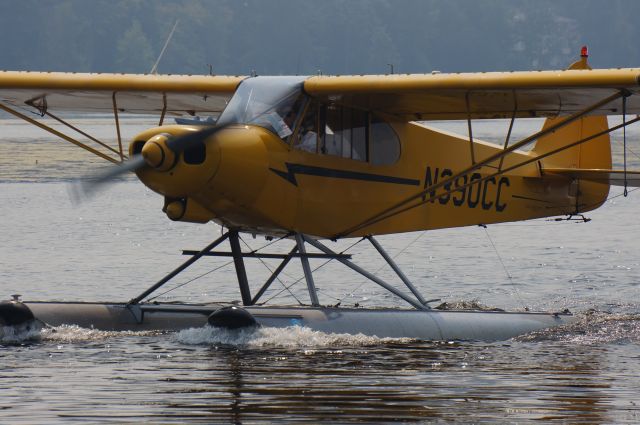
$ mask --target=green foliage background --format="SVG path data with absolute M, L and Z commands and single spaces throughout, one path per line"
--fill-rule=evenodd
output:
M 259 74 L 347 74 L 388 72 L 392 63 L 396 72 L 406 73 L 505 70 L 560 69 L 575 59 L 582 44 L 588 44 L 592 54 L 591 64 L 596 67 L 627 67 L 640 65 L 640 51 L 635 44 L 639 37 L 637 18 L 640 14 L 640 1 L 629 0 L 264 0 L 0 0 L 0 69 L 99 72 L 149 72 L 176 19 L 180 23 L 159 67 L 159 72 L 207 74 L 211 63 L 215 74 L 248 74 L 254 70 Z

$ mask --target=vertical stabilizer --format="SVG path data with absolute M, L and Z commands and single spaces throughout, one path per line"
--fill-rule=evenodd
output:
M 544 158 L 541 162 L 542 169 L 551 168 L 600 169 L 611 169 L 612 164 L 610 135 L 605 134 L 589 141 Z M 607 116 L 586 116 L 547 135 L 538 140 L 533 150 L 536 155 L 546 153 L 608 129 Z M 576 197 L 576 212 L 581 212 L 595 208 L 605 201 L 609 191 L 609 184 L 588 182 L 577 180 L 574 191 L 571 195 Z M 569 69 L 576 70 L 580 69 L 587 70 L 591 69 L 587 61 L 588 55 L 586 47 L 582 47 L 581 59 L 572 64 Z M 561 121 L 564 117 L 546 119 L 542 128 L 547 128 Z

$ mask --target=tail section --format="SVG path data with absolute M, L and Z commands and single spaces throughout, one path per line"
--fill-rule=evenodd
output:
M 611 148 L 611 142 L 609 134 L 604 134 L 589 141 L 551 155 L 541 160 L 541 170 L 566 170 L 562 175 L 574 179 L 575 184 L 571 185 L 570 196 L 575 198 L 576 213 L 582 212 L 597 208 L 606 200 L 609 192 L 609 182 L 582 179 L 577 176 L 583 176 L 585 171 L 598 170 L 611 170 L 612 165 Z M 537 155 L 547 153 L 568 145 L 608 129 L 608 121 L 606 116 L 586 116 L 551 133 L 539 139 L 533 150 L 533 154 Z M 572 64 L 568 69 L 591 69 L 587 61 L 588 55 L 586 47 L 583 47 L 580 60 Z M 544 122 L 543 129 L 549 128 L 564 118 L 549 118 Z M 569 174 L 568 170 L 577 171 Z
M 586 142 L 549 156 L 542 160 L 543 168 L 609 169 L 612 165 L 611 152 L 611 142 L 608 134 L 604 134 Z M 607 116 L 588 116 L 580 119 L 555 131 L 539 139 L 533 150 L 537 155 L 547 153 L 608 129 Z M 549 118 L 544 122 L 543 129 L 549 128 L 563 118 Z

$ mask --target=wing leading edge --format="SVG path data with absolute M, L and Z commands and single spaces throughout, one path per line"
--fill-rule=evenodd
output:
M 627 99 L 627 114 L 640 114 L 640 83 L 640 68 L 627 69 L 503 72 L 448 74 L 334 76 L 313 76 L 304 81 L 304 90 L 308 94 L 323 101 L 388 114 L 401 121 L 546 117 L 565 115 L 578 112 L 622 90 L 631 95 Z M 177 115 L 192 114 L 218 115 L 223 109 L 239 84 L 246 76 L 207 76 L 22 72 L 2 71 L 0 75 L 0 101 L 13 106 L 23 106 L 27 104 L 59 110 L 90 112 L 107 112 L 113 110 L 113 92 L 119 111 L 136 113 L 160 113 L 166 104 L 166 113 Z M 619 99 L 594 111 L 594 115 L 621 115 L 622 103 Z
M 640 69 L 628 69 L 545 71 L 405 75 L 353 76 L 316 76 L 305 80 L 304 89 L 308 94 L 323 101 L 333 102 L 360 109 L 371 110 L 392 115 L 402 121 L 431 120 L 449 120 L 541 117 L 565 115 L 581 111 L 621 90 L 628 92 L 627 113 L 640 114 L 640 97 L 634 95 L 639 92 Z M 621 115 L 622 102 L 617 100 L 594 111 L 594 115 Z
M 167 114 L 180 115 L 190 114 L 217 115 L 223 110 L 239 83 L 246 77 L 234 76 L 204 76 L 121 74 L 97 74 L 42 72 L 25 72 L 4 71 L 0 73 L 0 102 L 16 107 L 32 106 L 38 109 L 50 109 L 54 111 L 93 112 L 112 112 L 115 104 L 120 112 L 148 114 L 160 114 L 164 109 Z

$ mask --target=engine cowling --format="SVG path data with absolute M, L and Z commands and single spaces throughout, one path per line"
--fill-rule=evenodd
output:
M 137 135 L 129 147 L 130 155 L 142 154 L 147 166 L 136 170 L 137 177 L 150 189 L 169 198 L 176 199 L 184 199 L 200 191 L 207 182 L 212 179 L 218 169 L 220 161 L 219 147 L 207 138 L 197 145 L 183 152 L 174 152 L 169 145 L 169 141 L 173 138 L 201 130 L 201 127 L 174 125 L 152 128 Z
M 130 156 L 141 154 L 147 165 L 136 171 L 138 178 L 149 188 L 165 197 L 163 210 L 169 218 L 175 221 L 205 222 L 218 218 L 223 222 L 232 224 L 256 221 L 250 217 L 260 212 L 253 210 L 255 200 L 262 191 L 268 171 L 268 155 L 265 145 L 265 138 L 274 138 L 272 134 L 260 127 L 237 125 L 221 128 L 214 133 L 205 132 L 202 141 L 190 139 L 187 147 L 181 152 L 177 147 L 184 146 L 181 136 L 200 131 L 203 127 L 174 125 L 153 128 L 139 134 L 129 146 Z

